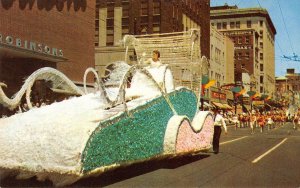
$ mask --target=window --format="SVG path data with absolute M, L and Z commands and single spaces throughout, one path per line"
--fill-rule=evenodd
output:
M 242 64 L 241 67 L 243 69 L 245 69 L 245 64 Z
M 153 15 L 161 14 L 160 13 L 160 6 L 161 8 L 160 2 L 161 1 L 157 0 L 153 2 Z
M 240 21 L 237 21 L 236 24 L 236 28 L 240 28 Z
M 220 63 L 221 50 L 217 48 L 215 48 L 215 61 L 216 63 Z
M 153 24 L 160 24 L 160 16 L 158 14 L 157 16 L 153 16 Z
M 238 56 L 238 60 L 241 60 L 242 56 L 242 55 L 239 51 Z
M 238 44 L 242 44 L 242 37 L 240 35 L 238 38 Z
M 261 60 L 265 59 L 263 57 L 263 53 L 260 53 L 260 60 Z
M 245 41 L 246 44 L 249 44 L 250 42 L 250 36 L 246 36 Z
M 126 18 L 122 18 L 122 36 L 127 35 L 125 34 L 129 34 L 129 19 L 127 16 Z
M 260 71 L 263 71 L 263 64 L 260 64 Z
M 223 29 L 227 29 L 227 22 L 223 22 L 222 27 L 223 25 Z
M 263 30 L 260 30 L 259 34 L 260 32 L 260 38 L 263 39 Z
M 107 34 L 106 43 L 107 46 L 113 46 L 114 39 L 114 35 L 112 34 Z
M 153 25 L 153 33 L 160 33 L 160 26 L 158 25 Z
M 146 1 L 142 1 L 141 4 L 140 14 L 141 16 L 144 15 L 148 15 L 148 2 Z
M 221 23 L 217 23 L 217 29 L 221 29 Z
M 237 64 L 235 62 L 234 65 L 234 69 L 236 69 Z
M 260 83 L 263 83 L 264 77 L 262 76 L 260 76 Z
M 235 22 L 230 22 L 230 28 L 232 28 L 230 29 L 235 28 Z
M 251 28 L 251 21 L 247 21 L 247 28 Z
M 124 17 L 128 17 L 129 15 L 129 3 L 127 2 L 122 2 L 122 16 Z
M 113 18 L 114 16 L 114 7 L 107 7 L 107 18 Z
M 250 59 L 250 54 L 251 53 L 247 52 L 245 54 L 245 59 L 248 60 Z
M 260 42 L 260 48 L 263 49 L 263 42 Z
M 122 18 L 122 26 L 129 26 L 129 18 Z
M 260 93 L 263 93 L 263 87 L 261 85 L 260 89 Z
M 262 28 L 263 24 L 263 21 L 261 19 L 260 21 L 260 25 Z

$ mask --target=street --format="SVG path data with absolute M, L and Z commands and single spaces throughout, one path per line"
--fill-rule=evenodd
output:
M 265 130 L 261 133 L 256 129 L 254 134 L 250 134 L 250 128 L 240 128 L 235 131 L 233 126 L 229 127 L 227 135 L 221 134 L 220 154 L 206 153 L 196 155 L 137 164 L 115 170 L 99 176 L 81 180 L 71 186 L 78 187 L 88 186 L 99 187 L 107 186 L 110 187 L 300 187 L 300 151 L 299 147 L 300 139 L 300 129 L 294 131 L 290 122 L 281 127 L 277 127 L 269 131 Z M 0 186 L 51 186 L 51 182 L 37 182 L 34 178 L 27 180 L 16 180 L 13 178 L 7 178 L 1 182 Z

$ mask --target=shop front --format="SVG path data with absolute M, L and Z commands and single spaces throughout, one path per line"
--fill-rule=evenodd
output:
M 78 2 L 70 4 L 66 1 L 35 1 L 24 3 L 20 1 L 1 1 L 0 6 L 0 80 L 3 91 L 8 98 L 14 98 L 16 93 L 20 91 L 25 79 L 38 69 L 46 67 L 54 68 L 66 75 L 72 81 L 82 82 L 83 74 L 88 67 L 94 67 L 95 63 L 94 58 L 94 25 L 89 22 L 95 19 L 95 1 Z M 57 93 L 57 90 L 53 91 L 50 83 L 39 80 L 32 87 L 32 95 L 38 94 L 43 96 L 50 92 Z M 0 115 L 3 110 L 7 109 L 0 103 Z M 88 76 L 88 82 L 93 82 L 93 78 Z M 32 101 L 37 96 L 31 96 Z
M 212 87 L 210 92 L 211 94 L 210 100 L 211 104 L 215 106 L 217 108 L 225 110 L 232 110 L 232 108 L 229 104 L 228 106 L 227 99 L 227 94 L 225 90 L 213 87 Z

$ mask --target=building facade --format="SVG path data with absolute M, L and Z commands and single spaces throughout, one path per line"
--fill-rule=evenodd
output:
M 251 89 L 261 93 L 274 94 L 275 90 L 275 53 L 274 49 L 276 30 L 270 17 L 266 9 L 258 8 L 254 8 L 240 9 L 236 6 L 232 6 L 224 5 L 225 6 L 211 7 L 211 25 L 219 31 L 223 32 L 225 35 L 230 37 L 234 41 L 235 55 L 234 54 L 235 61 L 234 66 L 235 74 L 234 72 L 235 82 L 242 82 L 242 73 L 248 73 L 253 78 L 253 82 L 251 82 Z
M 211 102 L 215 102 L 225 104 L 227 104 L 227 99 L 232 97 L 232 92 L 227 92 L 222 86 L 234 83 L 234 43 L 229 37 L 225 36 L 221 32 L 217 31 L 214 27 L 211 27 L 210 36 L 210 56 L 209 65 L 210 63 L 209 72 L 209 78 L 216 81 L 215 85 L 209 88 L 209 92 L 207 94 Z
M 73 81 L 82 83 L 84 71 L 89 67 L 94 67 L 94 26 L 93 22 L 95 14 L 94 8 L 96 3 L 92 1 L 1 1 L 0 6 L 0 82 L 4 82 L 7 86 L 2 88 L 7 97 L 11 97 L 20 90 L 24 80 L 36 70 L 45 67 L 51 67 L 57 69 L 62 72 Z M 51 84 L 46 86 L 42 81 L 36 81 L 31 96 L 32 102 L 36 102 L 43 98 L 49 99 L 58 96 L 51 89 Z M 14 113 L 3 107 L 0 103 L 0 116 L 12 114 Z M 93 82 L 92 78 L 89 78 L 89 82 Z
M 276 92 L 274 97 L 278 100 L 282 99 L 286 99 L 289 100 L 289 96 L 293 95 L 291 94 L 297 94 L 299 97 L 300 91 L 300 73 L 296 73 L 295 70 L 296 69 L 287 69 L 287 72 L 285 76 L 282 76 L 276 77 Z
M 95 14 L 94 8 L 96 3 L 92 1 L 2 1 L 0 5 L 0 82 L 5 82 L 9 88 L 3 88 L 5 92 L 9 97 L 18 91 L 23 83 L 24 79 L 38 69 L 44 67 L 50 67 L 55 68 L 62 72 L 73 81 L 78 82 L 82 82 L 82 78 L 85 70 L 89 67 L 94 67 L 94 26 L 93 22 Z
M 233 78 L 234 72 L 234 44 L 232 40 L 218 31 L 213 27 L 211 27 L 210 38 L 210 66 L 209 75 L 210 79 L 212 79 L 216 80 L 216 87 L 220 87 L 223 85 L 234 83 L 234 76 Z
M 122 38 L 127 34 L 135 35 L 159 33 L 165 33 L 185 31 L 193 28 L 197 28 L 201 30 L 201 55 L 208 57 L 210 53 L 209 44 L 210 23 L 209 19 L 210 9 L 210 0 L 189 0 L 185 1 L 179 0 L 168 1 L 160 0 L 96 0 L 96 7 L 95 32 L 95 50 L 96 48 L 95 61 L 96 67 L 99 71 L 101 75 L 103 75 L 105 66 L 106 66 L 114 61 L 123 60 L 125 59 L 125 51 L 124 47 L 120 46 Z M 131 52 L 131 56 L 127 59 L 134 61 L 133 49 Z

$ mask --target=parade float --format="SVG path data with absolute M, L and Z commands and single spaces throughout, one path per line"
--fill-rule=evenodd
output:
M 27 179 L 35 176 L 39 181 L 50 180 L 56 187 L 71 184 L 82 178 L 98 175 L 109 170 L 135 163 L 196 153 L 202 151 L 208 151 L 211 147 L 213 132 L 213 118 L 209 112 L 199 111 L 199 90 L 194 90 L 199 82 L 199 72 L 194 72 L 201 62 L 190 62 L 180 74 L 174 75 L 179 64 L 180 58 L 175 64 L 170 63 L 155 67 L 151 66 L 144 66 L 140 63 L 133 65 L 129 65 L 125 62 L 115 62 L 105 82 L 101 80 L 95 70 L 89 67 L 84 75 L 84 83 L 86 83 L 86 77 L 90 72 L 94 73 L 96 80 L 96 87 L 95 92 L 89 93 L 80 89 L 62 73 L 52 68 L 41 68 L 28 77 L 19 92 L 15 93 L 14 98 L 8 98 L 1 88 L 7 85 L 0 83 L 0 103 L 4 106 L 11 109 L 16 108 L 20 103 L 21 99 L 24 95 L 31 110 L 0 119 L 0 177 L 14 176 L 18 179 Z M 78 96 L 38 108 L 32 108 L 30 98 L 31 88 L 35 81 L 41 79 L 53 82 L 52 87 L 71 92 Z M 133 42 L 139 55 L 139 46 L 144 41 L 137 38 L 126 37 Z M 181 40 L 186 43 L 187 39 L 194 40 L 192 34 Z M 180 87 L 177 82 L 191 87 Z M 191 49 L 185 53 L 191 55 Z M 162 56 L 167 55 L 162 49 Z M 157 40 L 160 36 L 151 38 Z M 130 84 L 128 84 L 128 78 L 131 78 Z M 171 36 L 165 36 L 165 40 Z M 182 38 L 176 37 L 177 41 Z

